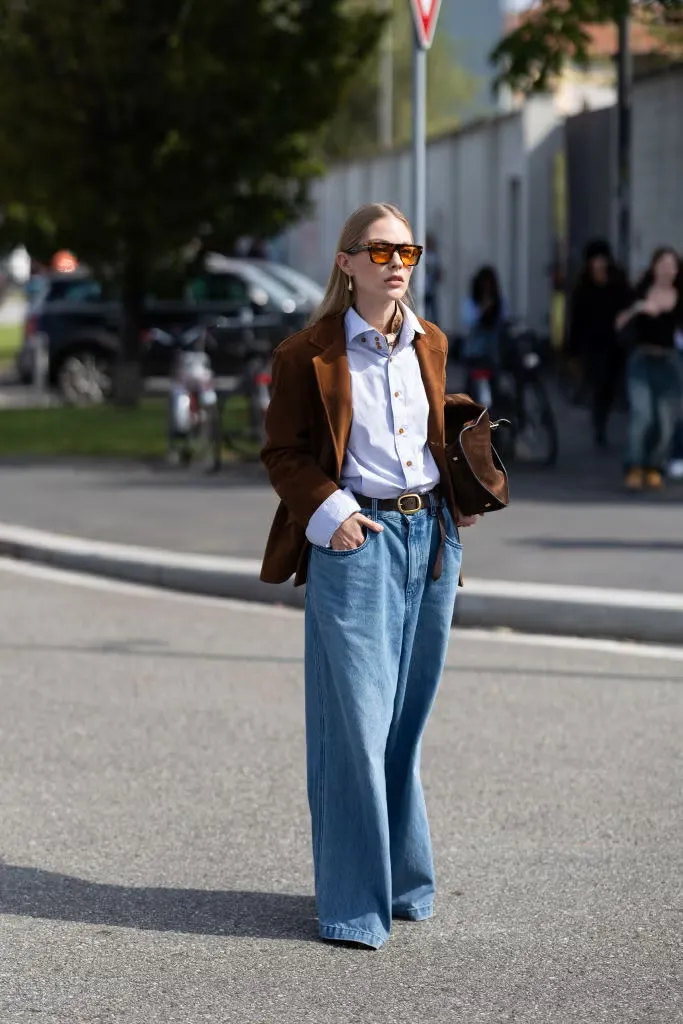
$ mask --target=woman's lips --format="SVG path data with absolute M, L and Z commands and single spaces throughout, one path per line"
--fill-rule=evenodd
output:
M 384 280 L 389 284 L 404 285 L 404 279 L 399 275 L 393 275 Z

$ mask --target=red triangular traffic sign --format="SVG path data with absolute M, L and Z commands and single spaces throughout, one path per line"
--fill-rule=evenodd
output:
M 429 48 L 433 40 L 440 7 L 441 5 L 441 0 L 410 0 L 414 18 L 418 39 L 422 48 Z

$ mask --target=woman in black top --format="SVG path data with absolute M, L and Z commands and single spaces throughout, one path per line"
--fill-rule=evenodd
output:
M 630 490 L 641 490 L 644 486 L 654 489 L 662 488 L 663 480 L 662 471 L 668 456 L 681 402 L 681 381 L 675 341 L 677 332 L 683 328 L 683 276 L 680 258 L 673 249 L 663 248 L 655 252 L 649 269 L 638 288 L 636 303 L 616 319 L 619 331 L 630 323 L 634 345 L 628 367 L 628 387 L 630 411 L 626 485 Z
M 624 373 L 625 355 L 623 347 L 619 344 L 615 324 L 617 316 L 630 305 L 633 297 L 625 275 L 616 264 L 609 245 L 602 241 L 594 241 L 587 246 L 584 253 L 584 268 L 573 293 L 571 305 L 569 342 L 571 352 L 581 361 L 584 377 L 591 387 L 594 440 L 599 447 L 606 446 L 608 419 Z

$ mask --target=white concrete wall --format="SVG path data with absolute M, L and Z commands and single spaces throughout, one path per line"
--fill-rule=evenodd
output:
M 529 280 L 530 248 L 527 241 L 528 227 L 536 221 L 535 200 L 527 186 L 530 162 L 525 152 L 525 143 L 545 140 L 547 113 L 542 114 L 542 128 L 526 124 L 527 112 L 487 121 L 432 142 L 428 147 L 427 170 L 428 186 L 427 227 L 438 239 L 444 274 L 441 289 L 441 327 L 450 332 L 460 328 L 459 308 L 470 278 L 482 263 L 492 263 L 499 268 L 507 296 L 517 297 L 515 314 L 526 315 L 529 295 L 536 295 Z M 287 257 L 290 263 L 324 284 L 332 263 L 341 226 L 353 209 L 369 201 L 388 201 L 411 213 L 411 158 L 407 149 L 380 157 L 337 165 L 314 186 L 311 219 L 289 230 L 286 237 Z M 512 242 L 511 180 L 520 182 L 519 240 L 515 247 Z M 537 169 L 537 188 L 542 172 Z
M 638 275 L 649 261 L 652 251 L 659 245 L 670 245 L 683 252 L 683 113 L 683 70 L 679 69 L 637 82 L 634 90 L 633 105 L 632 232 L 633 248 L 632 271 Z
M 519 248 L 519 258 L 526 271 L 523 283 L 522 310 L 528 325 L 542 333 L 547 333 L 550 327 L 549 315 L 552 289 L 551 270 L 554 254 L 555 227 L 554 218 L 554 166 L 556 155 L 564 148 L 564 123 L 558 120 L 557 111 L 552 97 L 541 97 L 525 105 L 522 112 L 526 161 L 524 208 L 526 227 Z

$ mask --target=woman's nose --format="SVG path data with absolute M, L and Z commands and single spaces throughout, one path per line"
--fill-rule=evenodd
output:
M 398 269 L 403 266 L 402 261 L 399 255 L 398 251 L 395 250 L 392 256 L 391 265 L 393 269 Z

